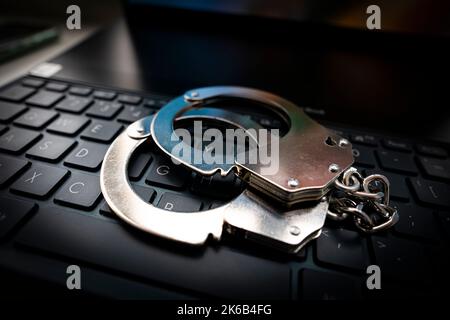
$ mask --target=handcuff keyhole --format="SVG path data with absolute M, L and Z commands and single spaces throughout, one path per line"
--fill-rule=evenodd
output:
M 335 140 L 330 136 L 329 135 L 325 141 L 326 144 L 330 146 L 336 146 L 337 144 L 336 140 Z

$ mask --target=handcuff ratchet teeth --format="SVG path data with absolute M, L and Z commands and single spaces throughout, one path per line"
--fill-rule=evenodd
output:
M 340 178 L 354 162 L 351 145 L 347 140 L 330 131 L 310 118 L 296 105 L 278 96 L 254 88 L 226 87 L 209 87 L 190 91 L 168 103 L 153 116 L 146 117 L 132 124 L 113 141 L 104 158 L 100 178 L 101 189 L 107 203 L 115 214 L 126 222 L 148 233 L 194 245 L 204 244 L 210 236 L 220 240 L 224 229 L 228 232 L 244 231 L 245 237 L 288 252 L 297 252 L 309 241 L 319 236 L 327 215 L 337 218 L 345 217 L 355 209 L 330 210 L 330 195 L 336 189 L 336 183 L 344 184 Z M 263 165 L 234 162 L 230 164 L 192 164 L 171 153 L 175 143 L 170 137 L 176 120 L 188 113 L 193 118 L 211 118 L 248 129 L 257 126 L 252 120 L 221 109 L 200 108 L 207 102 L 221 99 L 243 99 L 258 102 L 281 116 L 289 126 L 289 130 L 279 141 L 279 171 L 275 174 L 266 174 Z M 133 190 L 128 180 L 127 169 L 131 156 L 147 139 L 152 139 L 157 147 L 173 159 L 201 175 L 211 175 L 218 172 L 223 175 L 234 172 L 249 185 L 240 195 L 221 207 L 199 212 L 168 212 L 142 200 Z M 381 205 L 372 206 L 380 209 L 390 220 L 384 224 L 391 226 L 396 220 L 383 197 Z M 373 227 L 370 223 L 355 216 L 355 221 L 359 221 L 361 229 Z M 355 203 L 361 211 L 360 201 L 335 201 L 331 203 Z M 270 143 L 259 147 L 272 148 Z

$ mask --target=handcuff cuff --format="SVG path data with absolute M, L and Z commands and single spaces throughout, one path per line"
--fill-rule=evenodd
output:
M 208 87 L 189 91 L 169 102 L 154 115 L 146 117 L 133 123 L 113 141 L 105 156 L 101 170 L 100 179 L 102 193 L 111 210 L 125 222 L 143 231 L 165 238 L 193 245 L 203 245 L 209 237 L 219 241 L 224 232 L 235 234 L 244 234 L 245 238 L 291 253 L 298 252 L 309 241 L 320 236 L 326 217 L 339 221 L 352 218 L 357 228 L 366 233 L 371 233 L 387 229 L 398 221 L 398 211 L 389 205 L 389 180 L 384 176 L 376 174 L 364 178 L 353 166 L 353 156 L 351 142 L 320 125 L 305 114 L 302 109 L 291 102 L 270 93 L 250 88 L 225 86 L 220 87 Z M 279 115 L 289 126 L 288 132 L 279 139 L 279 169 L 276 175 L 265 174 L 263 165 L 259 163 L 253 164 L 235 162 L 231 164 L 192 164 L 171 153 L 174 142 L 170 138 L 176 120 L 186 114 L 194 119 L 212 119 L 246 129 L 257 126 L 250 119 L 222 109 L 204 107 L 210 102 L 224 99 L 242 99 L 258 103 Z M 142 200 L 133 190 L 128 179 L 127 168 L 134 151 L 149 139 L 162 151 L 178 163 L 203 176 L 209 176 L 218 172 L 222 175 L 234 174 L 247 183 L 247 187 L 241 194 L 221 207 L 198 212 L 168 212 Z M 258 147 L 271 148 L 271 143 Z

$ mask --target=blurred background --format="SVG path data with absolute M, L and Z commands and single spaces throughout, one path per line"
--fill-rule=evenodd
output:
M 95 1 L 83 0 L 79 1 L 61 0 L 51 0 L 47 1 L 39 0 L 1 0 L 0 5 L 0 46 L 24 36 L 54 28 L 56 35 L 50 34 L 48 40 L 24 50 L 19 51 L 0 60 L 0 85 L 8 82 L 24 74 L 30 69 L 41 62 L 46 61 L 74 46 L 100 28 L 109 24 L 121 16 L 122 4 L 119 0 L 99 0 Z M 72 4 L 78 4 L 82 9 L 82 30 L 67 30 L 66 25 L 66 8 Z
M 17 74 L 29 69 L 38 60 L 45 60 L 63 51 L 77 43 L 89 35 L 99 27 L 107 25 L 123 16 L 123 7 L 128 3 L 187 9 L 197 11 L 228 13 L 229 14 L 258 16 L 274 19 L 298 21 L 304 23 L 321 24 L 353 29 L 364 29 L 366 21 L 361 9 L 373 4 L 382 6 L 382 31 L 406 34 L 422 34 L 434 37 L 439 36 L 450 37 L 450 2 L 442 0 L 429 1 L 421 0 L 375 1 L 355 0 L 345 0 L 341 1 L 323 0 L 319 1 L 309 0 L 229 0 L 225 1 L 209 0 L 131 0 L 127 1 L 113 0 L 79 0 L 75 1 L 67 0 L 2 0 L 0 4 L 0 41 L 4 43 L 9 38 L 18 34 L 20 30 L 12 30 L 12 25 L 17 28 L 21 24 L 27 26 L 37 25 L 56 28 L 58 37 L 55 41 L 48 41 L 45 49 L 41 48 L 40 52 L 4 67 L 5 59 L 0 59 L 1 73 L 0 82 L 6 82 Z M 66 17 L 66 8 L 72 4 L 76 4 L 82 8 L 82 17 L 83 29 L 76 31 L 68 31 L 65 27 Z M 18 54 L 8 57 L 17 59 Z
M 173 95 L 193 87 L 217 84 L 235 84 L 253 86 L 275 92 L 310 108 L 319 116 L 326 113 L 334 120 L 344 120 L 350 112 L 362 126 L 375 127 L 382 124 L 384 128 L 409 134 L 418 133 L 418 127 L 428 131 L 437 139 L 449 141 L 450 131 L 446 106 L 448 86 L 446 80 L 449 73 L 450 1 L 404 0 L 391 1 L 271 0 L 167 0 L 81 1 L 3 0 L 0 4 L 0 25 L 1 45 L 9 54 L 0 57 L 0 85 L 11 81 L 41 62 L 54 60 L 66 66 L 58 76 L 71 80 L 84 79 L 97 83 L 133 90 L 148 90 Z M 382 30 L 366 30 L 366 9 L 372 3 L 381 7 Z M 68 30 L 65 26 L 67 16 L 66 9 L 71 3 L 81 7 L 82 30 Z M 59 55 L 101 29 L 109 30 L 67 55 Z M 22 50 L 10 50 L 11 42 L 39 32 L 38 41 L 19 41 Z M 399 116 L 407 123 L 410 130 L 398 125 Z M 106 48 L 102 51 L 95 45 L 102 40 Z M 438 109 L 446 110 L 439 115 L 440 121 L 435 121 Z

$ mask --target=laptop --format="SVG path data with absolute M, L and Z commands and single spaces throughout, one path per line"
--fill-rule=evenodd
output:
M 181 299 L 354 300 L 428 298 L 447 296 L 449 280 L 450 192 L 448 84 L 445 80 L 450 70 L 447 29 L 421 27 L 395 15 L 387 1 L 383 14 L 397 19 L 388 19 L 385 30 L 367 31 L 365 6 L 347 0 L 338 8 L 310 1 L 290 2 L 280 5 L 274 1 L 217 1 L 213 2 L 132 0 L 124 3 L 125 16 L 68 51 L 0 89 L 0 268 L 3 297 L 103 297 L 123 299 Z M 205 246 L 194 248 L 141 232 L 118 219 L 101 195 L 99 176 L 103 158 L 112 141 L 131 123 L 156 112 L 173 98 L 191 89 L 215 85 L 230 85 L 250 87 L 272 92 L 296 103 L 312 118 L 351 141 L 356 168 L 366 175 L 377 173 L 385 175 L 391 183 L 391 201 L 399 210 L 400 220 L 393 228 L 379 233 L 367 234 L 360 232 L 351 221 L 337 222 L 327 219 L 321 235 L 296 254 L 285 253 L 248 241 L 225 235 L 221 241 L 209 241 Z M 197 212 L 220 206 L 237 196 L 246 185 L 234 176 L 205 178 L 175 165 L 149 143 L 132 158 L 128 174 L 133 188 L 142 199 L 158 207 Z M 254 107 L 238 109 L 265 128 L 283 128 L 283 120 Z M 438 17 L 443 10 L 419 0 L 409 12 L 421 11 L 429 17 Z M 367 288 L 370 266 L 380 267 L 381 289 Z M 80 273 L 80 288 L 70 288 L 69 281 L 75 269 Z M 71 192 L 74 185 L 80 186 L 80 192 Z

